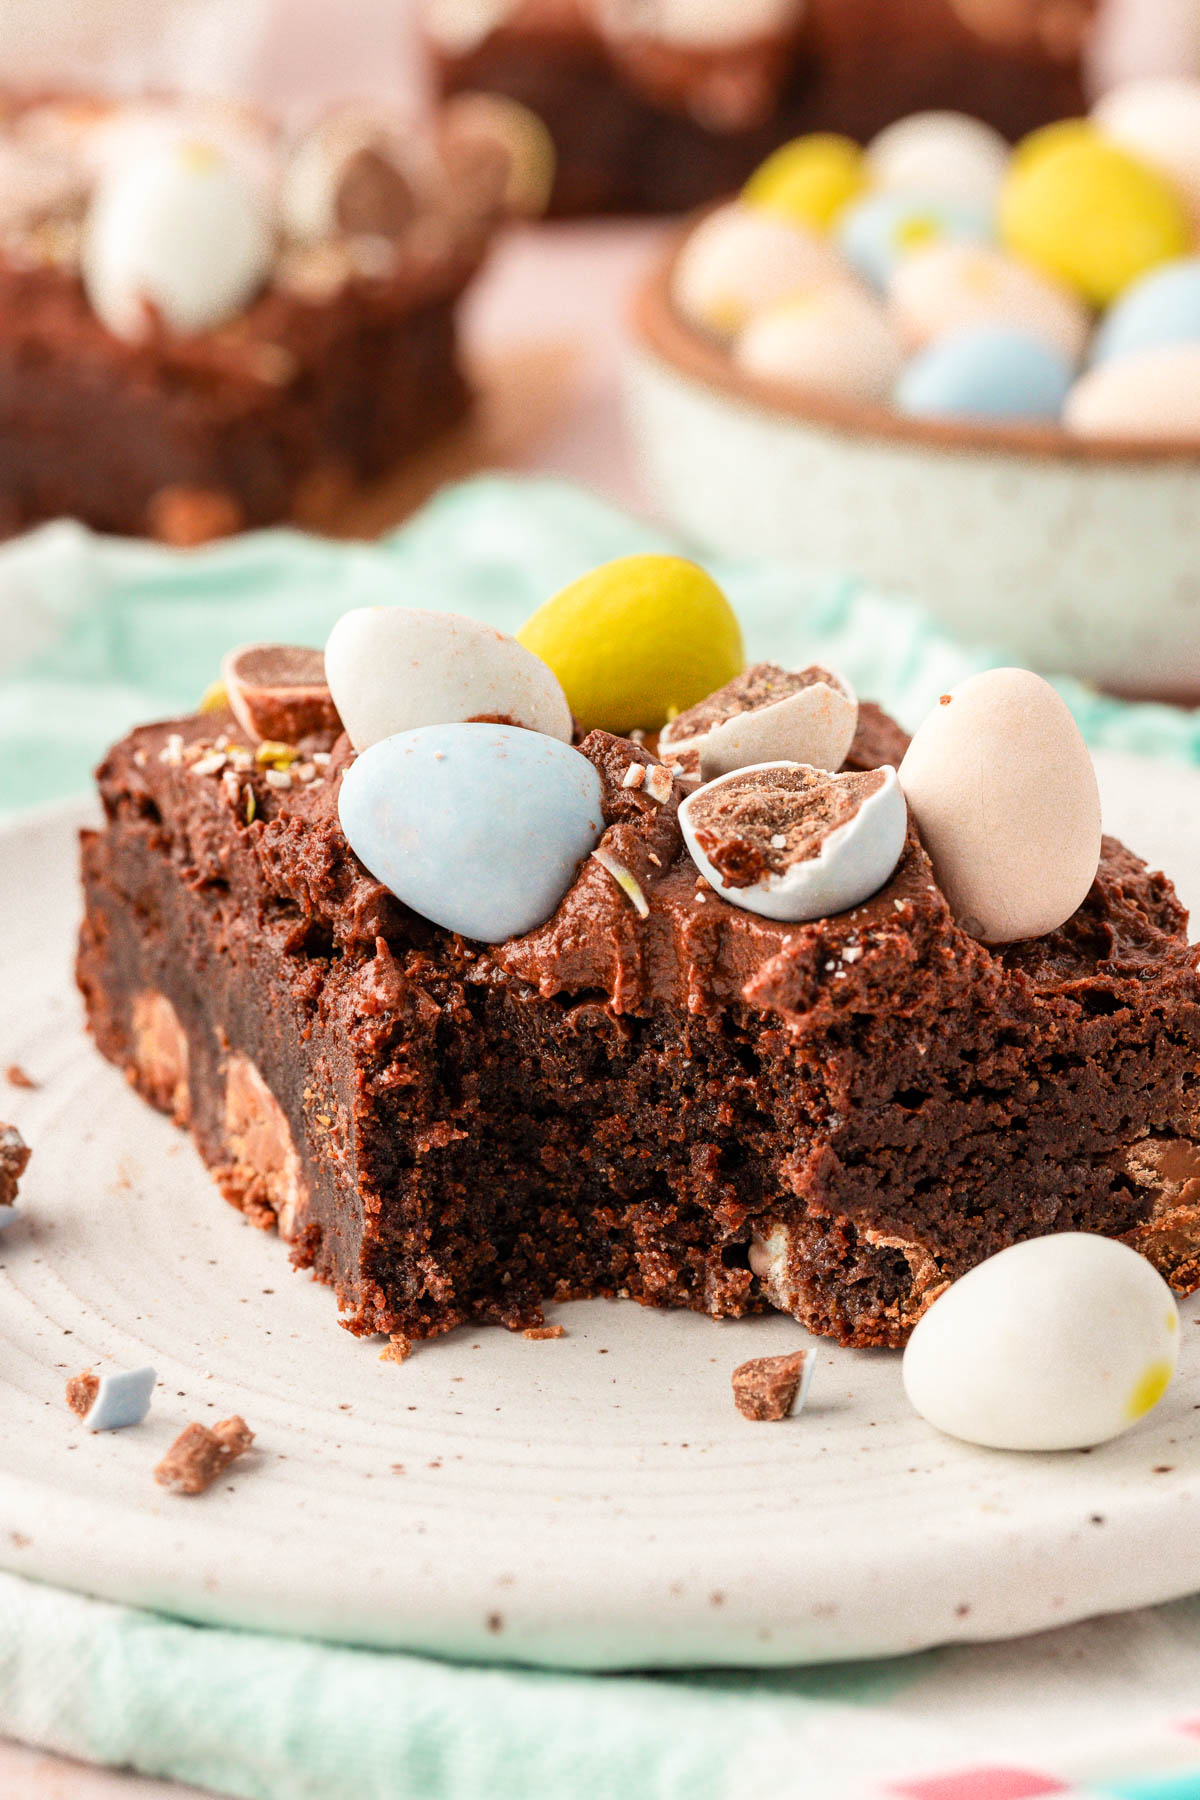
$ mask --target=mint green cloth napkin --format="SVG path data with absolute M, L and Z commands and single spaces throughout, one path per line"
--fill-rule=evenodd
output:
M 885 1779 L 903 1772 L 1011 1762 L 1019 1735 L 1011 1715 L 948 1728 L 942 1721 L 993 1651 L 955 1650 L 879 1665 L 762 1674 L 603 1678 L 475 1667 L 185 1625 L 0 1574 L 0 1732 L 103 1763 L 125 1764 L 259 1800 L 757 1800 L 764 1795 L 842 1800 L 900 1792 Z M 260 639 L 321 643 L 339 612 L 357 604 L 391 602 L 465 611 L 511 629 L 561 585 L 599 561 L 636 550 L 673 547 L 665 535 L 559 483 L 486 478 L 443 494 L 414 522 L 375 545 L 346 545 L 275 531 L 188 553 L 93 537 L 75 525 L 56 524 L 0 549 L 0 811 L 11 812 L 82 790 L 104 746 L 135 722 L 192 706 L 232 643 Z M 911 726 L 956 679 L 1006 659 L 1003 650 L 964 649 L 918 611 L 850 582 L 815 582 L 797 565 L 712 563 L 742 619 L 751 657 L 829 661 Z M 1200 719 L 1161 707 L 1126 705 L 1067 681 L 1059 683 L 1091 743 L 1200 761 Z M 1083 1657 L 1084 1680 L 1046 1712 L 1056 1664 L 1053 1650 L 1028 1665 L 1027 1703 L 1061 1742 L 1091 1740 L 1106 1719 L 1131 1716 Z M 1122 1622 L 1123 1638 L 1141 1644 L 1140 1670 L 1177 1668 L 1182 1644 L 1189 1646 L 1188 1680 L 1200 1680 L 1200 1601 Z M 1138 1724 L 1157 1757 L 1170 1726 Z M 1094 1643 L 1095 1626 L 1077 1628 L 1073 1643 Z
M 442 494 L 415 521 L 374 544 L 341 544 L 286 531 L 261 533 L 190 553 L 93 536 L 72 523 L 56 523 L 0 549 L 0 810 L 19 809 L 83 789 L 90 768 L 107 744 L 136 722 L 192 707 L 232 644 L 259 639 L 322 643 L 335 617 L 350 606 L 391 602 L 463 611 L 511 630 L 560 586 L 600 561 L 638 550 L 675 547 L 666 535 L 561 482 L 485 477 Z M 917 609 L 849 581 L 816 581 L 796 564 L 711 561 L 742 620 L 751 657 L 830 661 L 911 728 L 949 685 L 978 669 L 1011 660 L 1002 648 L 964 648 Z M 1200 761 L 1200 715 L 1103 698 L 1077 682 L 1058 683 L 1092 744 Z

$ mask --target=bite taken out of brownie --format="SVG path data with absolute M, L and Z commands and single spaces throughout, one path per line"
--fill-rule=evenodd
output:
M 610 1294 L 727 1317 L 778 1307 L 814 1331 L 855 1346 L 897 1346 L 943 1287 L 992 1253 L 1029 1236 L 1081 1230 L 1125 1239 L 1183 1290 L 1200 1285 L 1200 981 L 1183 911 L 1167 879 L 1106 838 L 1087 896 L 1058 928 L 1022 941 L 984 944 L 958 924 L 911 815 L 897 864 L 879 891 L 834 916 L 781 921 L 726 900 L 698 871 L 682 840 L 678 811 L 696 778 L 668 776 L 644 742 L 592 729 L 576 745 L 598 778 L 597 851 L 579 862 L 545 923 L 499 943 L 478 942 L 422 918 L 373 877 L 347 841 L 338 806 L 347 771 L 374 754 L 319 729 L 294 746 L 251 743 L 233 715 L 206 714 L 140 728 L 113 749 L 98 771 L 105 825 L 83 835 L 85 914 L 77 970 L 96 1044 L 147 1098 L 189 1129 L 227 1199 L 290 1243 L 292 1260 L 332 1285 L 349 1330 L 390 1335 L 398 1350 L 469 1321 L 537 1327 L 544 1302 Z M 864 703 L 844 769 L 862 772 L 899 765 L 908 740 L 880 710 Z M 466 723 L 458 733 L 512 730 Z

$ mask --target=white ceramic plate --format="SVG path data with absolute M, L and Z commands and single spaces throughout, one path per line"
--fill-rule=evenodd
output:
M 941 1439 L 904 1404 L 897 1357 L 822 1346 L 804 1414 L 776 1426 L 746 1423 L 731 1405 L 729 1371 L 746 1357 L 794 1347 L 805 1335 L 785 1317 L 724 1324 L 609 1302 L 561 1308 L 565 1339 L 533 1342 L 497 1330 L 451 1334 L 396 1366 L 339 1330 L 330 1292 L 291 1272 L 279 1242 L 248 1227 L 219 1198 L 186 1138 L 141 1103 L 87 1044 L 69 972 L 76 899 L 74 814 L 57 811 L 0 831 L 0 1069 L 17 1061 L 42 1082 L 34 1093 L 0 1085 L 0 1114 L 19 1123 L 35 1150 L 15 1223 L 0 1242 L 0 1564 L 55 1583 L 200 1619 L 444 1653 L 585 1667 L 800 1662 L 905 1651 L 951 1639 L 1014 1635 L 1102 1611 L 1131 1608 L 1200 1589 L 1200 1303 L 1186 1308 L 1181 1374 L 1164 1405 L 1142 1427 L 1095 1453 L 1014 1457 Z M 1104 758 L 1108 820 L 1200 902 L 1200 775 Z M 256 1449 L 204 1498 L 166 1496 L 150 1478 L 156 1460 L 188 1419 L 215 1420 L 238 1411 L 257 1433 Z M 116 1435 L 90 1436 L 63 1404 L 65 1378 L 97 1360 L 121 1367 L 152 1360 L 161 1379 L 148 1423 Z

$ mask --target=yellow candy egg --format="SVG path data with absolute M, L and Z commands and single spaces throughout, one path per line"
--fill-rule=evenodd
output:
M 534 613 L 516 636 L 555 672 L 582 727 L 624 732 L 637 728 L 653 730 L 733 678 L 745 665 L 740 625 L 722 591 L 705 571 L 683 558 L 643 553 L 604 564 L 567 586 Z
M 1100 135 L 1091 121 L 1086 118 L 1067 118 L 1052 122 L 1033 131 L 1017 143 L 1011 154 L 1010 168 L 1029 169 L 1046 154 L 1076 142 L 1096 143 Z
M 815 133 L 785 144 L 765 161 L 745 185 L 742 198 L 747 205 L 817 230 L 828 230 L 842 210 L 863 191 L 867 184 L 867 163 L 861 148 L 848 138 L 828 133 Z
M 1070 285 L 1097 307 L 1109 304 L 1137 277 L 1163 261 L 1185 254 L 1190 245 L 1189 219 L 1183 201 L 1167 180 L 1135 157 L 1095 136 L 1076 133 L 1032 156 L 1016 160 L 1001 194 L 1000 225 L 1002 240 L 1013 253 Z

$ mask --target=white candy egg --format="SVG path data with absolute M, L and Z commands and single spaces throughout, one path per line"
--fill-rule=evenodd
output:
M 893 768 L 882 769 L 883 782 L 844 824 L 829 832 L 816 853 L 750 885 L 735 885 L 724 878 L 698 839 L 702 826 L 695 814 L 705 797 L 756 774 L 804 769 L 796 762 L 775 762 L 740 768 L 694 791 L 680 806 L 678 815 L 682 834 L 693 861 L 712 887 L 730 903 L 766 918 L 795 923 L 835 915 L 859 904 L 883 886 L 893 872 L 903 850 L 906 836 L 906 806 Z M 848 777 L 824 776 L 832 784 Z
M 903 117 L 881 131 L 867 148 L 867 158 L 877 188 L 923 193 L 988 205 L 996 200 L 1010 157 L 1010 147 L 1000 133 L 978 119 L 950 111 L 926 111 Z
M 1170 1383 L 1178 1355 L 1179 1313 L 1169 1286 L 1146 1259 L 1117 1241 L 1089 1234 L 1066 1233 L 1023 1241 L 989 1258 L 945 1290 L 918 1322 L 903 1358 L 903 1381 L 910 1403 L 927 1422 L 951 1436 L 996 1449 L 1035 1451 L 1078 1449 L 1103 1443 L 1131 1427 L 1158 1403 Z
M 826 670 L 829 680 L 815 681 L 779 701 L 734 715 L 698 740 L 701 778 L 706 782 L 742 767 L 784 760 L 801 763 L 825 771 L 839 771 L 855 736 L 859 709 L 856 695 L 845 680 Z
M 1008 326 L 1044 341 L 1060 351 L 1073 364 L 1081 358 L 1091 326 L 1090 314 L 1073 293 L 993 246 L 945 241 L 914 251 L 898 263 L 889 281 L 889 300 L 898 333 L 910 349 L 917 350 L 958 329 L 980 325 Z
M 1200 81 L 1183 77 L 1151 77 L 1125 83 L 1107 92 L 1093 110 L 1093 121 L 1103 135 L 1139 156 L 1168 176 L 1182 193 L 1200 228 Z
M 274 242 L 268 218 L 250 180 L 235 163 L 207 144 L 179 141 L 162 143 L 134 161 L 121 161 L 99 183 L 87 220 L 82 253 L 82 273 L 91 306 L 114 335 L 136 341 L 148 333 L 147 303 L 153 306 L 169 329 L 182 333 L 199 332 L 225 323 L 252 300 L 269 273 Z
M 757 313 L 779 301 L 823 283 L 845 283 L 847 270 L 829 242 L 790 222 L 735 202 L 712 211 L 690 234 L 675 264 L 672 288 L 674 302 L 685 318 L 723 336 L 735 334 Z
M 563 689 L 549 667 L 513 638 L 481 622 L 457 614 L 402 607 L 368 607 L 349 611 L 336 622 L 325 648 L 325 671 L 332 699 L 355 748 L 360 751 L 385 738 L 420 726 L 485 719 L 506 721 L 569 743 L 573 721 Z
M 886 401 L 900 372 L 903 359 L 900 341 L 883 306 L 869 293 L 847 282 L 836 286 L 812 289 L 758 314 L 746 328 L 735 347 L 734 358 L 739 367 L 755 377 L 783 382 L 800 392 L 832 395 L 863 403 Z
M 1048 683 L 1024 669 L 994 669 L 972 677 L 951 690 L 919 726 L 900 766 L 899 778 L 938 881 L 960 926 L 986 943 L 1001 943 L 1040 936 L 1062 925 L 1082 903 L 1095 877 L 1100 853 L 1101 827 L 1099 793 L 1089 751 L 1066 705 Z
M 1200 342 L 1163 344 L 1096 365 L 1079 378 L 1067 396 L 1063 417 L 1066 428 L 1080 436 L 1094 438 L 1123 438 L 1146 441 L 1189 441 L 1200 444 Z

